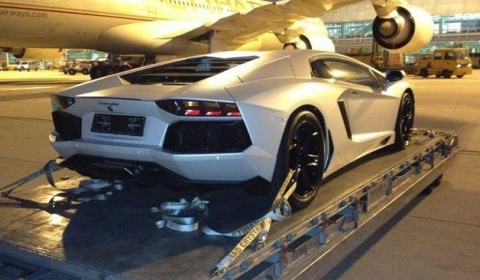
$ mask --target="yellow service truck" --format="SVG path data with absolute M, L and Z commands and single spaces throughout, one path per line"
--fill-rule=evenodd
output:
M 466 74 L 472 74 L 472 63 L 467 48 L 461 47 L 456 48 L 442 48 L 436 49 L 430 54 L 424 55 L 418 62 L 416 74 L 425 78 L 431 75 L 434 75 L 438 78 L 442 76 L 445 78 L 449 78 L 453 75 L 461 79 Z

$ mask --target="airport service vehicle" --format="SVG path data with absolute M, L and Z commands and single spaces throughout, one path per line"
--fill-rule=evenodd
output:
M 28 71 L 33 70 L 37 71 L 38 69 L 38 63 L 35 61 L 21 61 L 15 68 L 15 70 L 21 71 L 23 70 Z
M 453 48 L 442 48 L 436 49 L 430 54 L 423 56 L 418 63 L 417 67 L 416 74 L 425 78 L 431 75 L 435 75 L 438 79 L 440 77 L 449 78 L 453 75 L 460 79 L 467 74 L 472 74 L 473 69 L 471 60 L 467 48 L 461 47 L 457 47 Z
M 82 73 L 84 75 L 88 75 L 92 66 L 91 62 L 87 61 L 74 61 L 76 62 L 68 63 L 67 63 L 63 70 L 64 74 L 74 75 L 78 73 Z
M 208 201 L 208 214 L 201 212 L 187 217 L 194 223 L 199 223 L 198 230 L 179 232 L 171 229 L 154 227 L 157 221 L 149 215 L 149 209 L 169 202 L 176 207 L 181 206 L 178 199 L 182 197 L 191 200 L 184 191 L 177 192 L 165 187 L 150 188 L 131 186 L 122 190 L 114 185 L 87 190 L 81 185 L 85 177 L 77 177 L 55 182 L 56 188 L 34 181 L 26 183 L 19 189 L 2 189 L 0 217 L 0 279 L 176 279 L 181 280 L 206 279 L 321 279 L 332 269 L 421 192 L 428 193 L 441 183 L 444 172 L 453 164 L 458 153 L 458 136 L 452 131 L 413 129 L 411 144 L 401 151 L 378 151 L 338 172 L 334 178 L 325 183 L 310 206 L 294 213 L 284 220 L 272 223 L 269 230 L 263 226 L 265 219 L 252 218 L 250 212 L 256 208 L 260 198 L 243 192 L 238 188 L 223 188 L 199 195 L 202 201 Z M 241 226 L 243 222 L 252 224 L 243 236 L 211 236 L 199 231 L 207 227 L 224 233 L 233 224 Z M 269 233 L 266 239 L 257 238 L 257 233 L 265 231 Z M 55 166 L 47 164 L 43 171 Z
M 82 84 L 52 95 L 54 131 L 49 135 L 52 146 L 65 160 L 62 165 L 89 177 L 112 181 L 118 180 L 149 184 L 229 184 L 255 186 L 253 191 L 275 197 L 289 169 L 299 170 L 297 187 L 289 202 L 297 209 L 304 208 L 313 200 L 324 177 L 365 155 L 388 146 L 401 150 L 409 143 L 414 117 L 414 93 L 399 71 L 384 74 L 351 58 L 333 53 L 308 50 L 281 50 L 266 52 L 228 52 L 190 57 L 140 68 Z

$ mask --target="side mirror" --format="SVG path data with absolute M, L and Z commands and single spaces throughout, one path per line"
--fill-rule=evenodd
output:
M 386 73 L 386 79 L 390 82 L 394 82 L 402 80 L 406 74 L 405 73 L 403 70 L 388 70 Z

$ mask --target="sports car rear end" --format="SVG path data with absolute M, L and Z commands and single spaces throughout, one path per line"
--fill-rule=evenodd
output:
M 52 100 L 55 109 L 52 114 L 56 130 L 49 136 L 53 146 L 66 161 L 62 164 L 90 177 L 109 179 L 132 179 L 149 183 L 164 182 L 169 179 L 176 182 L 242 182 L 257 177 L 263 168 L 251 163 L 258 161 L 257 157 L 267 157 L 274 163 L 274 157 L 266 153 L 253 145 L 243 120 L 241 113 L 234 100 L 224 87 L 242 83 L 235 74 L 223 75 L 220 83 L 219 74 L 237 65 L 256 59 L 257 57 L 248 56 L 239 58 L 195 59 L 146 68 L 121 75 L 114 75 L 101 80 L 91 82 L 52 96 Z M 213 76 L 217 82 L 202 83 L 200 82 Z

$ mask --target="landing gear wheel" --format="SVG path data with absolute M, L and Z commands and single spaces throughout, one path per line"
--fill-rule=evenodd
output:
M 395 141 L 393 147 L 397 150 L 401 150 L 405 148 L 409 143 L 411 138 L 411 134 L 413 127 L 415 111 L 415 106 L 413 97 L 410 93 L 406 92 L 402 96 L 401 100 L 395 128 Z
M 305 208 L 314 200 L 323 179 L 325 154 L 324 140 L 322 127 L 316 116 L 312 112 L 304 111 L 295 115 L 289 120 L 280 145 L 275 169 L 272 182 L 272 189 L 274 197 L 285 179 L 289 169 L 298 170 L 297 185 L 295 190 L 290 197 L 289 201 L 292 207 L 297 210 Z

